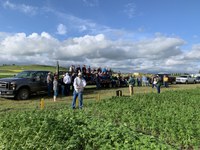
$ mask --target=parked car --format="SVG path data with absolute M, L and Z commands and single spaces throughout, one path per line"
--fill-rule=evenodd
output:
M 196 79 L 190 75 L 183 75 L 176 78 L 176 83 L 183 83 L 187 84 L 190 83 L 194 83 L 195 84 L 196 83 Z
M 200 83 L 200 76 L 199 76 L 197 77 L 196 77 L 195 81 L 196 79 L 196 83 Z

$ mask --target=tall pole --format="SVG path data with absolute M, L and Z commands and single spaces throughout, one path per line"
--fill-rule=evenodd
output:
M 59 61 L 57 61 L 56 68 L 56 72 L 58 76 L 58 80 L 59 78 Z

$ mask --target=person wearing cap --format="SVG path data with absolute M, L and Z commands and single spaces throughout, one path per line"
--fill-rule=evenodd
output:
M 74 80 L 73 86 L 74 86 L 73 98 L 72 103 L 72 108 L 75 109 L 76 107 L 76 99 L 78 96 L 79 104 L 79 108 L 82 109 L 83 105 L 83 91 L 86 85 L 86 81 L 85 80 L 82 76 L 82 73 L 80 72 L 79 71 L 78 75 Z

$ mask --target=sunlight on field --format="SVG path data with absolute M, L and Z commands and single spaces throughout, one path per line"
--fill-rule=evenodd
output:
M 71 141 L 71 137 L 76 140 L 76 139 L 84 134 L 84 138 L 79 141 L 75 141 L 76 145 L 82 144 L 83 139 L 89 139 L 84 141 L 86 143 L 90 140 L 99 141 L 99 139 L 104 139 L 104 137 L 110 137 L 106 143 L 110 144 L 112 141 L 118 141 L 118 145 L 121 144 L 121 147 L 125 147 L 128 143 L 131 146 L 124 148 L 127 149 L 134 146 L 138 149 L 195 149 L 193 150 L 199 149 L 199 136 L 200 130 L 198 113 L 199 115 L 199 85 L 172 85 L 168 88 L 162 88 L 160 94 L 156 94 L 156 89 L 151 87 L 135 87 L 135 93 L 132 97 L 128 96 L 128 87 L 96 90 L 91 88 L 85 89 L 84 94 L 84 106 L 82 110 L 77 109 L 73 110 L 71 108 L 72 96 L 63 97 L 59 96 L 56 102 L 53 101 L 53 97 L 47 97 L 46 95 L 34 96 L 29 100 L 23 101 L 0 99 L 0 119 L 1 117 L 0 127 L 2 128 L 0 138 L 7 142 L 2 143 L 7 147 L 11 146 L 15 147 L 7 149 L 15 149 L 20 145 L 24 144 L 29 150 L 30 145 L 24 143 L 28 143 L 32 142 L 32 147 L 39 147 L 45 138 L 45 143 L 53 141 L 53 142 L 63 140 L 67 143 Z M 63 142 L 57 142 L 60 143 L 56 149 L 68 149 L 63 144 Z M 122 90 L 123 96 L 119 97 L 116 97 L 116 90 Z M 104 142 L 99 144 L 102 146 L 107 145 L 102 149 L 113 149 L 105 147 L 108 145 Z M 138 140 L 137 145 L 131 144 Z M 89 149 L 86 145 L 84 149 Z M 112 145 L 113 147 L 117 147 L 117 145 Z M 95 134 L 96 140 L 93 139 Z M 61 134 L 63 138 L 59 138 Z M 38 146 L 34 146 L 36 142 Z M 102 133 L 105 135 L 102 138 Z M 48 140 L 53 138 L 55 140 Z M 123 138 L 125 140 L 121 142 Z
M 54 108 L 57 104 L 61 104 L 67 108 L 71 108 L 72 97 L 72 93 L 70 96 L 64 97 L 60 96 L 58 97 L 56 102 L 53 102 L 53 96 L 51 97 L 47 97 L 46 95 L 32 96 L 29 100 L 23 101 L 12 100 L 8 99 L 0 98 L 0 114 L 9 111 L 15 111 L 32 109 L 36 109 L 40 108 L 40 100 L 43 98 L 45 102 L 45 108 L 48 108 L 54 106 Z M 96 102 L 100 101 L 104 99 L 111 98 L 116 96 L 116 91 L 121 89 L 123 97 L 124 96 L 129 96 L 129 94 L 128 87 L 117 88 L 103 89 L 97 90 L 94 88 L 90 88 L 88 87 L 84 92 L 84 104 L 86 105 L 92 102 Z M 172 91 L 188 89 L 200 88 L 200 84 L 186 84 L 188 85 L 182 84 L 177 84 L 175 85 L 171 85 L 167 88 L 162 87 L 161 90 L 161 94 L 165 92 L 166 91 Z M 134 87 L 134 94 L 150 93 L 154 93 L 157 94 L 156 88 L 153 88 L 149 86 L 150 87 Z
M 18 73 L 24 70 L 18 70 L 20 69 L 16 70 L 11 70 L 14 72 Z

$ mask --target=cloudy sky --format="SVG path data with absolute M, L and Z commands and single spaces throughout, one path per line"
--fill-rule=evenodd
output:
M 55 65 L 58 59 L 61 66 L 67 67 L 72 64 L 77 65 L 85 65 L 93 67 L 110 67 L 116 71 L 127 72 L 159 72 L 163 71 L 170 72 L 190 72 L 195 73 L 200 71 L 200 8 L 200 0 L 120 0 L 0 0 L 0 64 L 32 64 Z

